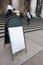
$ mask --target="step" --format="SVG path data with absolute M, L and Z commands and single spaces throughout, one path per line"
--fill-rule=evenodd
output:
M 1 32 L 1 30 L 5 30 L 5 27 L 1 27 L 0 30 Z
M 6 26 L 4 25 L 0 25 L 1 26 Z
M 0 38 L 5 37 L 5 33 L 1 33 L 3 34 L 0 34 Z
M 43 26 L 27 26 L 23 28 L 25 29 L 23 30 L 30 29 L 41 28 L 43 28 Z
M 5 27 L 0 27 L 0 29 L 5 29 Z
M 2 30 L 6 30 L 4 29 L 0 29 L 0 31 Z
M 43 30 L 43 28 L 35 28 L 33 29 L 24 29 L 24 33 L 29 32 L 40 30 Z
M 0 30 L 0 34 L 5 33 L 5 30 Z
M 5 23 L 0 23 L 0 25 L 5 25 Z
M 5 24 L 0 24 L 0 26 L 5 26 Z

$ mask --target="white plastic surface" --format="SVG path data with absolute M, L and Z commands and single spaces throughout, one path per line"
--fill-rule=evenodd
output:
M 19 27 L 14 27 L 8 28 L 9 36 L 11 44 L 12 54 L 13 54 L 25 48 L 25 44 L 23 32 L 23 27 L 21 26 Z

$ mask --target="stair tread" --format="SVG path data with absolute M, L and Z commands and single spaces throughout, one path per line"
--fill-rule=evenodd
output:
M 43 28 L 36 28 L 34 29 L 28 29 L 23 31 L 25 32 L 29 32 L 37 30 L 39 30 L 43 29 Z
M 5 27 L 0 27 L 0 29 L 5 29 Z
M 2 33 L 1 35 L 0 33 L 0 36 L 4 36 L 5 34 L 6 33 Z
M 4 25 L 0 25 L 1 26 L 6 26 Z
M 5 30 L 0 30 L 0 32 L 5 32 Z
M 26 29 L 34 29 L 43 28 L 43 27 L 24 27 L 24 31 Z

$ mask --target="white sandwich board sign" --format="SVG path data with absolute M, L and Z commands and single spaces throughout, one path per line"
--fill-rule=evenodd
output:
M 12 54 L 14 54 L 19 51 L 23 49 L 25 49 L 25 42 L 24 38 L 23 27 L 21 26 L 17 27 L 9 27 L 8 29 L 10 41 L 11 44 Z

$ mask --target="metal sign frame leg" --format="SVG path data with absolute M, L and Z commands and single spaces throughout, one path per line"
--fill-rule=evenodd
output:
M 10 42 L 10 47 L 12 59 L 13 62 L 14 60 L 12 52 L 11 44 Z
M 25 44 L 25 52 L 27 53 L 26 43 L 24 31 L 24 27 L 23 29 L 23 32 Z

